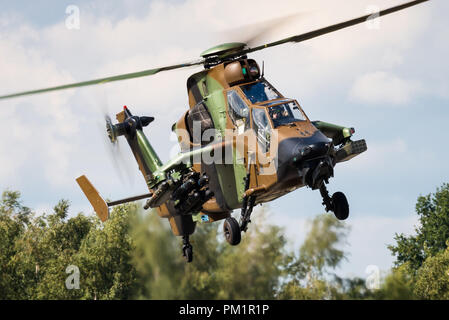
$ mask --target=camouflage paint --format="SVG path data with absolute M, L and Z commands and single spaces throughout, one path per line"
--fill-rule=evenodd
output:
M 328 137 L 332 139 L 334 144 L 338 145 L 344 141 L 346 139 L 351 137 L 352 136 L 351 129 L 343 126 L 336 125 L 334 124 L 321 121 L 313 121 L 312 123 L 317 129 L 321 131 Z
M 159 169 L 162 165 L 162 163 L 158 156 L 149 142 L 142 130 L 136 130 L 137 139 L 138 145 L 142 154 L 143 158 L 143 159 L 150 170 L 153 173 Z
M 224 65 L 221 64 L 211 69 L 194 74 L 189 78 L 188 83 L 195 80 L 195 85 L 190 84 L 190 90 L 189 95 L 191 108 L 198 102 L 199 97 L 203 100 L 211 116 L 216 132 L 221 136 L 215 137 L 218 141 L 223 136 L 228 125 L 227 108 L 226 104 L 225 91 L 229 86 L 224 79 Z M 240 208 L 243 199 L 244 189 L 244 178 L 246 174 L 244 163 L 238 163 L 237 159 L 242 158 L 242 155 L 238 155 L 236 149 L 233 147 L 233 164 L 216 164 L 217 177 L 227 208 L 232 209 Z

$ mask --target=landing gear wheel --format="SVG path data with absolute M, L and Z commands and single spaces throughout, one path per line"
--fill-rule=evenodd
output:
M 231 217 L 230 217 L 225 220 L 223 227 L 224 232 L 226 240 L 229 244 L 234 246 L 239 244 L 241 240 L 241 232 L 240 227 L 238 222 L 235 218 Z
M 183 255 L 185 260 L 189 263 L 193 260 L 193 249 L 191 245 L 184 245 L 183 248 Z
M 341 192 L 337 192 L 332 195 L 332 197 L 333 211 L 337 219 L 342 220 L 344 220 L 348 218 L 349 214 L 349 207 L 347 199 L 345 195 Z

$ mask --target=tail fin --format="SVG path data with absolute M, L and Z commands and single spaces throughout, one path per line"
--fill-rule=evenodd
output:
M 123 111 L 117 114 L 116 117 L 119 123 L 116 124 L 108 123 L 107 127 L 108 129 L 108 135 L 113 143 L 117 137 L 122 135 L 125 136 L 138 164 L 139 168 L 143 175 L 148 185 L 153 179 L 153 173 L 161 167 L 162 163 L 143 132 L 143 128 L 153 121 L 154 117 L 138 116 L 133 116 L 128 108 L 125 105 Z
M 105 200 L 101 197 L 99 193 L 84 174 L 76 179 L 77 182 L 91 204 L 100 220 L 104 223 L 109 217 L 109 211 L 108 206 Z

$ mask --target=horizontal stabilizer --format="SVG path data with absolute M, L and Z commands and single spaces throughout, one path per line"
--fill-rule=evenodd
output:
M 103 223 L 109 218 L 109 212 L 108 205 L 85 175 L 83 175 L 75 179 L 84 193 L 88 199 L 97 215 Z

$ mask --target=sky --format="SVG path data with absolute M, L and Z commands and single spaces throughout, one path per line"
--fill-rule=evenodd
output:
M 350 202 L 350 217 L 345 222 L 352 230 L 344 247 L 350 256 L 338 270 L 338 275 L 366 277 L 373 264 L 383 271 L 390 269 L 394 260 L 387 248 L 396 233 L 412 234 L 418 220 L 414 210 L 417 197 L 435 191 L 438 186 L 449 181 L 447 134 L 445 128 L 449 122 L 449 68 L 448 21 L 445 15 L 449 8 L 448 1 L 432 0 L 427 3 L 384 17 L 378 21 L 353 27 L 298 44 L 287 44 L 250 54 L 260 64 L 264 61 L 266 78 L 285 96 L 298 99 L 310 119 L 356 127 L 355 139 L 367 139 L 368 151 L 346 163 L 338 164 L 328 187 L 330 192 L 343 191 Z M 195 60 L 201 52 L 219 43 L 244 40 L 250 37 L 250 25 L 300 12 L 293 22 L 265 35 L 263 41 L 272 41 L 369 13 L 372 8 L 384 8 L 404 2 L 387 0 L 281 1 L 223 1 L 201 0 L 173 1 L 23 1 L 0 1 L 0 94 L 40 88 Z M 169 129 L 188 108 L 186 80 L 192 73 L 200 71 L 201 66 L 157 74 L 156 76 L 96 86 L 0 101 L 0 189 L 21 190 L 24 203 L 39 213 L 49 212 L 59 199 L 69 199 L 72 204 L 70 214 L 74 215 L 81 211 L 91 213 L 92 209 L 74 179 L 85 173 L 104 197 L 115 199 L 144 193 L 146 187 L 131 153 L 123 140 L 116 161 L 121 169 L 117 171 L 104 130 L 104 112 L 113 116 L 126 104 L 134 114 L 153 116 L 156 120 L 144 130 L 163 162 L 177 151 L 175 138 Z M 270 203 L 271 222 L 285 227 L 293 248 L 298 248 L 307 230 L 307 221 L 323 211 L 319 192 L 303 188 Z M 73 5 L 79 10 L 79 29 L 73 26 Z

